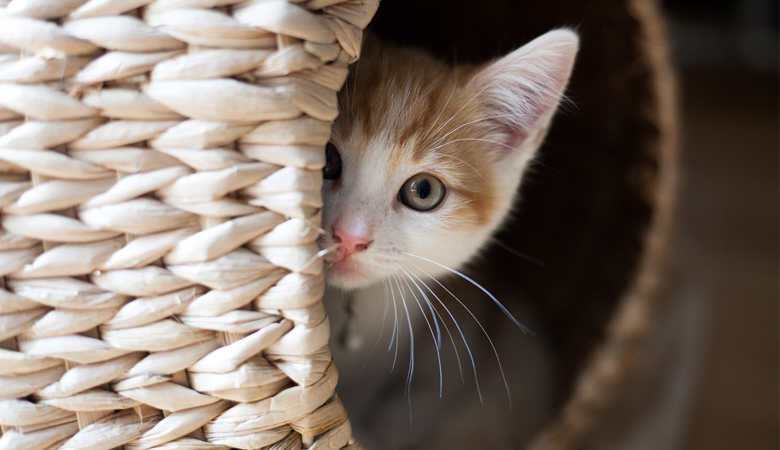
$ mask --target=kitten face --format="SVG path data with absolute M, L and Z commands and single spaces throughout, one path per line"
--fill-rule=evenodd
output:
M 448 271 L 444 268 L 410 255 L 426 258 L 456 270 L 475 255 L 507 216 L 525 169 L 542 140 L 568 80 L 579 43 L 575 34 L 566 30 L 552 31 L 501 59 L 484 67 L 460 66 L 452 68 L 419 51 L 394 47 L 369 40 L 340 95 L 340 115 L 334 126 L 325 175 L 322 246 L 335 250 L 326 256 L 328 284 L 347 289 L 361 288 L 380 281 L 405 268 L 437 276 Z

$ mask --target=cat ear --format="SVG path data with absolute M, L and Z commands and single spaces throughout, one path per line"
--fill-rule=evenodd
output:
M 570 77 L 579 43 L 579 38 L 573 31 L 566 29 L 559 29 L 547 33 L 482 69 L 470 82 L 470 89 L 498 126 L 498 130 L 505 138 L 505 144 L 517 150 L 529 137 L 533 138 L 533 146 L 538 145 L 555 111 Z

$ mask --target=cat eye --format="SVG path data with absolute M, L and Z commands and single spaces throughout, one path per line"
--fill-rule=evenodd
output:
M 323 170 L 323 178 L 330 180 L 337 180 L 340 178 L 342 166 L 341 159 L 338 150 L 332 143 L 328 143 L 326 147 L 326 164 Z
M 399 193 L 400 199 L 403 204 L 417 211 L 428 211 L 437 207 L 442 201 L 445 195 L 446 191 L 444 184 L 436 177 L 430 174 L 424 173 L 420 173 L 407 180 L 403 185 Z

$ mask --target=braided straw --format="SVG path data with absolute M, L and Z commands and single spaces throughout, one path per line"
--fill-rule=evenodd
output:
M 316 238 L 319 232 L 324 151 L 337 110 L 337 94 L 360 50 L 362 32 L 378 7 L 378 0 L 0 0 L 0 271 L 5 289 L 0 289 L 0 450 L 150 449 L 357 449 L 344 408 L 335 393 L 338 375 L 327 346 L 330 327 L 321 301 L 324 285 Z

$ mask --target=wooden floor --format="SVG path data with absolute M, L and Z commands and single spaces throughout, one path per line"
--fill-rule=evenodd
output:
M 778 174 L 780 169 L 779 154 L 778 76 L 708 70 L 683 70 L 681 76 L 684 126 L 683 147 L 683 184 L 680 201 L 679 232 L 682 272 L 705 290 L 712 302 L 708 353 L 699 395 L 691 419 L 691 429 L 684 449 L 689 450 L 716 450 L 721 449 L 758 450 L 778 449 L 780 396 L 778 307 L 780 271 L 778 261 L 780 214 Z

